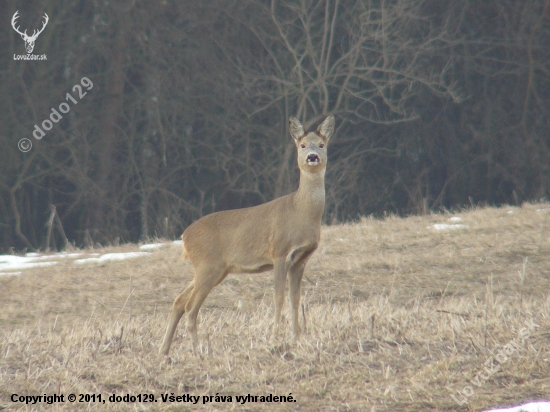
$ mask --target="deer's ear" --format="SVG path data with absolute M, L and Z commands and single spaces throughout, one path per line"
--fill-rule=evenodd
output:
M 289 119 L 289 130 L 291 135 L 297 143 L 304 135 L 305 133 L 303 126 L 299 120 L 296 117 L 292 116 Z
M 319 126 L 317 130 L 317 133 L 323 137 L 328 141 L 332 135 L 334 131 L 335 125 L 335 120 L 334 115 L 329 115 Z

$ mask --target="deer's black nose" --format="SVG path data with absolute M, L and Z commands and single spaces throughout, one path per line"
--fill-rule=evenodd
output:
M 308 163 L 311 162 L 319 162 L 319 158 L 317 154 L 312 153 L 307 156 L 307 159 L 306 159 Z

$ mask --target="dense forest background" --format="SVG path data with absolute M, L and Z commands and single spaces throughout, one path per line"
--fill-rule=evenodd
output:
M 289 115 L 296 115 L 308 127 L 315 127 L 330 112 L 337 116 L 337 132 L 330 144 L 325 219 L 328 223 L 389 211 L 401 214 L 420 213 L 474 203 L 501 204 L 543 199 L 550 191 L 550 0 L 351 0 L 293 1 L 271 0 L 150 1 L 78 0 L 21 1 L 7 0 L 0 3 L 0 250 L 62 248 L 69 242 L 78 246 L 133 241 L 155 236 L 176 238 L 190 222 L 212 211 L 255 205 L 296 190 L 298 177 L 294 146 L 286 128 Z M 41 26 L 46 11 L 50 22 L 36 40 L 34 55 L 47 54 L 45 61 L 14 60 L 14 55 L 26 54 L 24 42 L 11 26 L 12 16 L 19 9 L 18 24 L 30 34 Z M 38 141 L 31 133 L 65 101 L 71 109 Z M 77 88 L 84 76 L 94 84 L 81 98 Z M 33 148 L 25 154 L 18 149 L 19 139 L 30 138 Z

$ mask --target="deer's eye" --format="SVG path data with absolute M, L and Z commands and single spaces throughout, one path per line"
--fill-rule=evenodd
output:
M 305 144 L 301 144 L 301 148 L 306 148 L 306 145 Z
M 319 147 L 322 148 L 324 147 L 324 144 L 320 144 Z

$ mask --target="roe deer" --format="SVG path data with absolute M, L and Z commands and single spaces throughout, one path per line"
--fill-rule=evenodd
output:
M 292 323 L 295 340 L 299 337 L 301 331 L 298 322 L 298 313 L 300 301 L 300 285 L 306 263 L 318 246 L 325 201 L 324 179 L 327 162 L 327 145 L 335 127 L 334 115 L 329 115 L 315 132 L 306 133 L 300 121 L 292 115 L 289 121 L 289 129 L 297 148 L 297 161 L 300 171 L 299 189 L 293 193 L 254 207 L 216 212 L 201 218 L 189 226 L 183 233 L 183 258 L 189 258 L 195 270 L 194 278 L 173 303 L 163 344 L 160 350 L 160 354 L 168 354 L 176 327 L 183 314 L 187 311 L 187 328 L 192 337 L 194 348 L 198 342 L 196 321 L 199 309 L 213 287 L 217 285 L 230 273 L 259 273 L 274 269 L 275 285 L 275 324 L 279 325 L 284 299 L 284 294 L 287 272 L 290 279 L 289 295 L 292 308 Z

